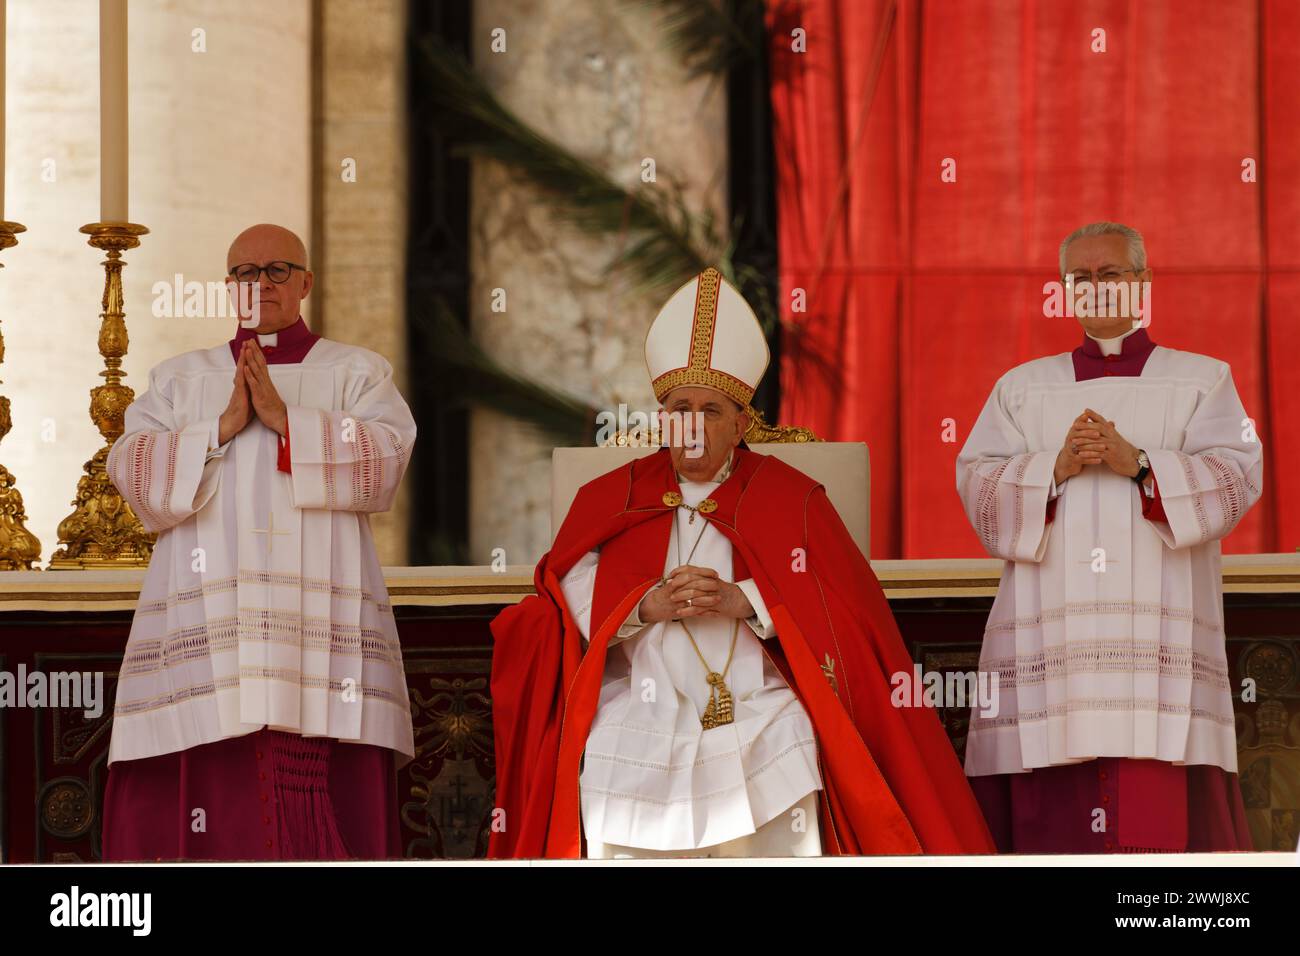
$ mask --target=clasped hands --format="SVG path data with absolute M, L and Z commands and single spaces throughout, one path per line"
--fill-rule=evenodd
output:
M 683 564 L 669 573 L 661 585 L 650 590 L 641 602 L 638 613 L 641 620 L 648 623 L 692 617 L 748 619 L 756 613 L 742 589 L 733 583 L 722 581 L 714 569 Z
M 1086 465 L 1106 464 L 1115 473 L 1131 478 L 1136 477 L 1140 470 L 1137 455 L 1139 450 L 1118 433 L 1113 422 L 1091 409 L 1085 409 L 1071 426 L 1055 462 L 1054 481 L 1059 485 L 1066 479 L 1079 474 Z
M 224 444 L 247 425 L 254 415 L 266 426 L 284 437 L 287 432 L 287 408 L 271 380 L 266 358 L 255 338 L 244 340 L 236 365 L 230 402 L 220 417 L 219 432 L 219 444 Z

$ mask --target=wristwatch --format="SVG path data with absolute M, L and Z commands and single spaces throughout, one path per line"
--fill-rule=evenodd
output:
M 1151 471 L 1149 458 L 1144 450 L 1139 450 L 1136 457 L 1139 465 L 1139 472 L 1134 476 L 1133 480 L 1141 486 Z

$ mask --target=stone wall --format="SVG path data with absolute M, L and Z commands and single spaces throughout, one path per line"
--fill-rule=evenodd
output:
M 642 5 L 598 0 L 476 0 L 472 44 L 474 65 L 504 104 L 521 119 L 630 188 L 656 189 L 670 179 L 682 185 L 692 209 L 726 210 L 726 97 L 721 83 L 688 79 L 655 14 Z M 642 347 L 647 329 L 660 303 L 634 291 L 628 281 L 609 281 L 604 270 L 619 248 L 620 236 L 591 238 L 560 222 L 535 190 L 495 162 L 476 161 L 472 170 L 471 241 L 471 323 L 476 340 L 501 364 L 605 409 L 621 403 L 646 410 L 656 408 L 646 375 Z M 533 563 L 550 546 L 550 439 L 497 413 L 479 409 L 471 416 L 471 561 L 488 562 L 499 547 L 510 565 Z M 654 158 L 659 185 L 641 183 L 642 160 Z M 505 29 L 506 53 L 491 53 L 492 30 Z M 493 312 L 493 289 L 506 290 L 506 312 Z

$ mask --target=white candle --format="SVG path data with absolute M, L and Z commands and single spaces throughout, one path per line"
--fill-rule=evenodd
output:
M 127 0 L 100 0 L 100 54 L 101 222 L 128 222 L 128 171 Z

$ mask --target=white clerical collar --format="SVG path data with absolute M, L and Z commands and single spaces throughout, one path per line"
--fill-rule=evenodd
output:
M 257 336 L 260 346 L 267 347 L 275 347 L 278 343 L 278 331 L 265 334 L 258 333 Z
M 1103 356 L 1117 355 L 1122 353 L 1122 344 L 1123 340 L 1138 330 L 1140 326 L 1113 338 L 1101 339 L 1086 333 L 1088 338 L 1093 339 L 1097 344 Z
M 709 483 L 720 483 L 726 480 L 730 475 L 734 450 L 729 454 L 727 459 L 716 473 Z M 691 479 L 684 478 L 680 473 L 675 473 L 679 484 L 686 483 L 693 483 Z

